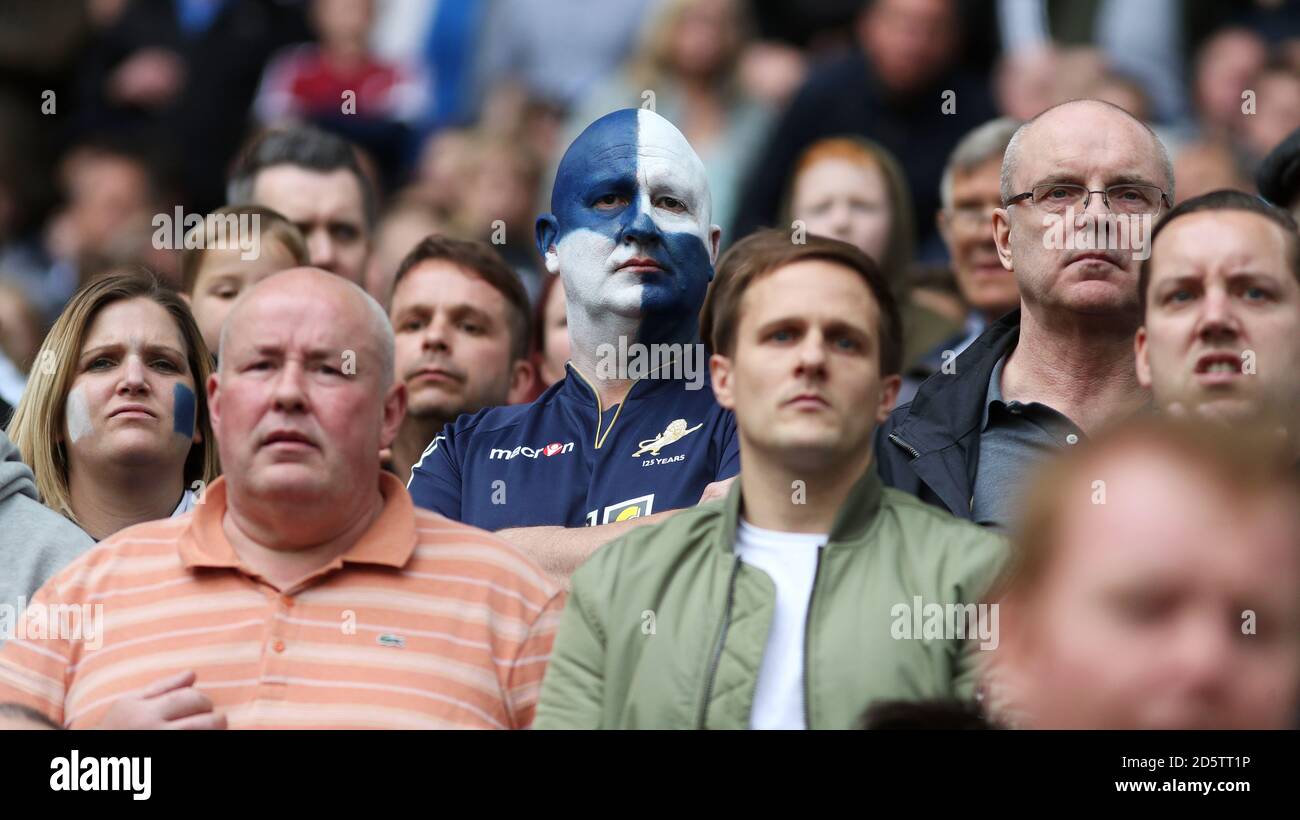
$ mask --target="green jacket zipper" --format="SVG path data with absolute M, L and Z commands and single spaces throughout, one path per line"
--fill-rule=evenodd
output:
M 734 588 L 742 562 L 740 557 L 736 556 L 728 583 L 726 602 L 722 622 L 705 685 L 704 698 L 700 708 L 699 723 L 698 729 L 705 729 L 707 716 L 715 677 L 717 672 L 730 623 L 734 597 Z
M 803 653 L 803 689 L 805 725 L 805 729 L 812 729 L 810 697 L 810 669 L 809 650 L 812 631 L 813 615 L 813 603 L 816 595 L 817 583 L 825 545 L 818 548 L 813 582 L 805 618 L 805 631 Z

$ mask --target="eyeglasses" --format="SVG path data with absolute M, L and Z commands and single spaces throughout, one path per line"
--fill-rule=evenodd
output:
M 1000 206 L 995 204 L 988 206 L 971 206 L 953 207 L 947 211 L 948 217 L 954 225 L 969 229 L 981 228 L 991 226 L 993 213 Z
M 1004 208 L 1030 198 L 1035 208 L 1054 213 L 1063 213 L 1070 209 L 1085 210 L 1088 206 L 1092 193 L 1102 194 L 1103 203 L 1111 212 L 1129 214 L 1153 214 L 1159 211 L 1162 204 L 1166 207 L 1173 207 L 1169 197 L 1163 190 L 1155 186 L 1135 184 L 1121 184 L 1110 186 L 1100 191 L 1089 190 L 1083 185 L 1059 183 L 1045 183 L 1034 187 L 1031 191 L 1019 194 L 1007 200 Z

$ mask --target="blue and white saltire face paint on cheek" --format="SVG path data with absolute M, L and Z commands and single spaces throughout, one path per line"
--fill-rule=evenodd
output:
M 698 341 L 698 314 L 713 273 L 716 227 L 711 225 L 711 200 L 703 164 L 679 130 L 660 115 L 643 109 L 625 109 L 606 115 L 589 126 L 570 146 L 559 166 L 552 194 L 552 213 L 542 215 L 537 221 L 537 241 L 549 271 L 562 275 L 570 309 L 569 322 L 573 343 L 591 350 L 598 344 L 615 341 L 601 332 L 634 321 L 639 343 Z M 604 321 L 611 316 L 622 318 L 615 323 Z
M 197 409 L 197 401 L 195 392 L 186 385 L 178 382 L 174 385 L 173 394 L 173 432 L 189 439 L 193 437 L 196 420 Z
M 65 411 L 67 432 L 71 442 L 75 443 L 93 432 L 93 426 L 90 414 L 88 401 L 86 397 L 84 388 L 74 388 L 69 394 L 66 403 Z

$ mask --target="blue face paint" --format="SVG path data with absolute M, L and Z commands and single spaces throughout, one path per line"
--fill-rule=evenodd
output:
M 708 193 L 702 165 L 679 132 L 658 115 L 635 108 L 613 112 L 591 124 L 568 148 L 558 168 L 551 201 L 552 212 L 537 219 L 537 242 L 544 256 L 550 247 L 560 248 L 568 298 L 598 310 L 616 296 L 600 293 L 618 259 L 632 255 L 651 258 L 663 272 L 639 275 L 641 319 L 635 340 L 644 343 L 698 340 L 697 316 L 713 273 L 708 246 Z M 687 204 L 690 212 L 659 208 L 664 196 Z M 573 236 L 567 255 L 561 247 Z
M 173 428 L 175 433 L 183 436 L 187 439 L 193 437 L 196 420 L 196 409 L 197 405 L 196 396 L 193 390 L 181 383 L 176 383 L 174 387 Z
M 676 273 L 673 277 L 647 284 L 642 293 L 643 318 L 637 341 L 644 343 L 698 340 L 698 316 L 713 275 L 713 270 L 706 247 L 696 235 L 686 233 L 673 232 L 661 234 L 662 252 L 655 255 L 658 260 L 667 260 L 665 268 Z
M 607 194 L 634 195 L 637 185 L 637 109 L 624 109 L 601 117 L 585 129 L 566 151 L 558 168 L 551 198 L 551 207 L 560 231 L 553 241 L 557 241 L 575 229 L 588 228 L 613 236 L 621 225 L 629 221 L 607 212 L 597 212 L 593 207 L 595 202 Z

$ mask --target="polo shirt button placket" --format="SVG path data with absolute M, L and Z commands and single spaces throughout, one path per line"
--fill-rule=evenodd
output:
M 286 631 L 290 628 L 290 625 L 284 622 L 279 616 L 286 615 L 292 607 L 294 599 L 291 595 L 282 593 L 277 596 L 277 611 L 276 624 L 274 632 L 278 635 L 282 629 Z M 274 643 L 272 648 L 278 654 L 282 654 L 285 649 L 285 641 L 281 638 L 277 638 Z
M 286 614 L 293 604 L 293 600 L 292 596 L 285 594 L 278 595 L 278 606 L 277 615 L 282 614 Z M 285 641 L 277 638 L 272 647 L 276 653 L 283 653 L 285 649 Z M 280 627 L 281 621 L 277 617 L 277 632 Z
M 267 651 L 263 655 L 261 690 L 262 696 L 277 700 L 283 698 L 285 690 L 284 679 L 288 677 L 289 667 L 283 658 L 287 646 L 286 639 L 291 626 L 280 617 L 286 615 L 293 605 L 293 596 L 273 591 L 271 598 L 273 605 L 268 633 Z

